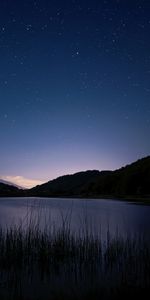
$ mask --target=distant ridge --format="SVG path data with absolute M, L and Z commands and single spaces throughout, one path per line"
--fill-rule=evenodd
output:
M 129 198 L 135 198 L 139 199 L 141 197 L 150 198 L 150 156 L 141 159 L 117 170 L 113 171 L 105 171 L 91 170 L 82 172 L 74 173 L 76 174 L 62 176 L 43 184 L 28 190 L 19 190 L 18 188 L 7 185 L 0 183 L 0 196 L 14 196 L 16 192 L 16 196 L 55 197 L 66 197 L 101 198 L 105 197 L 112 198 L 110 197 Z
M 33 188 L 29 190 L 29 194 L 35 196 L 60 197 L 64 196 L 65 197 L 99 197 L 108 196 L 120 197 L 133 196 L 137 197 L 144 196 L 150 196 L 150 156 L 148 156 L 119 169 L 114 171 L 99 171 L 95 170 L 76 173 L 72 175 L 67 175 L 59 177 L 46 183 L 39 186 Z
M 17 187 L 7 184 L 3 184 L 5 183 L 0 182 L 0 197 L 12 197 L 23 196 L 23 190 L 17 188 Z
M 1 179 L 0 178 L 0 183 L 6 184 L 12 186 L 17 187 L 18 189 L 22 189 L 24 188 L 20 186 L 8 181 Z
M 80 172 L 70 175 L 65 175 L 57 178 L 41 185 L 35 187 L 31 189 L 30 190 L 29 192 L 33 194 L 39 193 L 41 195 L 46 195 L 59 196 L 64 195 L 62 196 L 76 195 L 80 195 L 83 187 L 89 183 L 93 180 L 95 181 L 99 176 L 100 172 L 96 170 L 92 170 L 94 171 L 88 171 Z

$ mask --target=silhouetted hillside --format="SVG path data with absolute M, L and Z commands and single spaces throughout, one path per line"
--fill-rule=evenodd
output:
M 18 196 L 22 196 L 23 195 L 23 191 L 20 189 L 19 189 L 16 187 L 9 185 L 8 184 L 0 183 L 0 197 L 11 197 L 15 196 L 14 197 Z
M 114 171 L 101 171 L 103 172 L 95 171 L 89 171 L 77 173 L 76 174 L 63 176 L 42 185 L 36 187 L 28 191 L 30 195 L 37 196 L 54 196 L 58 197 L 64 196 L 73 197 L 75 196 L 86 197 L 119 196 L 117 197 L 136 196 L 150 196 L 150 156 L 139 160 L 118 170 Z
M 95 170 L 76 173 L 72 175 L 66 175 L 50 181 L 46 183 L 35 187 L 29 190 L 20 190 L 15 187 L 7 185 L 0 183 L 0 196 L 30 196 L 53 197 L 114 197 L 150 197 L 150 156 L 148 156 L 122 168 L 114 171 L 102 171 L 102 172 Z
M 12 186 L 16 187 L 20 189 L 22 189 L 24 188 L 20 186 L 9 181 L 8 181 L 1 179 L 0 178 L 0 183 L 1 183 Z
M 41 185 L 38 186 L 28 191 L 30 195 L 30 192 L 32 195 L 49 196 L 80 196 L 82 195 L 82 191 L 87 184 L 91 183 L 91 181 L 95 182 L 95 180 L 99 177 L 100 173 L 99 171 L 89 171 L 76 173 L 72 175 L 68 175 L 62 176 L 58 178 Z
M 122 197 L 127 195 L 130 196 L 146 196 L 150 195 L 150 156 L 145 158 L 144 158 L 137 161 L 129 165 L 104 176 L 102 178 L 98 178 L 93 185 L 89 185 L 88 190 L 89 188 L 89 193 L 91 193 L 91 195 L 111 195 L 118 196 Z

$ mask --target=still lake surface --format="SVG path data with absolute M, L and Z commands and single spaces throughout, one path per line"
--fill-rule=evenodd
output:
M 150 206 L 133 204 L 128 202 L 115 200 L 48 198 L 0 198 L 0 226 L 4 229 L 20 224 L 24 228 L 31 226 L 34 230 L 34 225 L 38 224 L 42 230 L 46 227 L 51 230 L 62 228 L 63 224 L 68 225 L 74 234 L 85 234 L 86 230 L 101 234 L 102 248 L 99 248 L 99 240 L 95 245 L 90 237 L 84 244 L 79 238 L 68 253 L 68 245 L 65 240 L 66 247 L 61 247 L 61 239 L 57 238 L 51 243 L 43 244 L 41 238 L 39 245 L 37 240 L 35 244 L 28 244 L 28 239 L 25 240 L 24 248 L 20 247 L 20 239 L 15 240 L 15 235 L 12 239 L 9 231 L 10 243 L 6 235 L 0 235 L 5 237 L 5 243 L 6 247 L 3 248 L 3 239 L 1 239 L 0 283 L 0 299 L 12 300 L 21 299 L 28 299 L 32 300 L 45 299 L 86 299 L 89 294 L 88 299 L 108 299 L 108 295 L 114 291 L 114 295 L 113 299 L 116 299 L 115 292 L 124 293 L 129 281 L 129 292 L 131 283 L 137 293 L 137 284 L 139 284 L 143 296 L 144 289 L 149 283 L 149 265 L 150 219 Z M 108 227 L 111 236 L 118 234 L 129 239 L 120 244 L 121 239 L 119 239 L 119 244 L 112 244 L 117 246 L 108 249 L 108 243 L 110 240 L 107 233 Z M 137 237 L 144 234 L 148 240 L 148 244 L 142 239 L 136 239 L 132 241 L 132 236 Z M 123 249 L 116 245 L 120 245 L 126 246 Z M 114 261 L 114 249 L 117 254 Z M 17 249 L 15 252 L 11 249 Z
M 111 235 L 113 235 L 117 232 L 123 236 L 130 235 L 143 234 L 147 237 L 149 237 L 150 227 L 150 206 L 136 204 L 118 200 L 88 199 L 49 198 L 0 198 L 0 225 L 4 228 L 8 228 L 8 227 L 21 224 L 25 227 L 31 224 L 39 223 L 39 225 L 42 229 L 46 226 L 50 228 L 61 228 L 62 224 L 69 225 L 72 231 L 81 234 L 87 229 L 93 233 L 101 233 L 102 237 L 106 237 L 108 227 Z

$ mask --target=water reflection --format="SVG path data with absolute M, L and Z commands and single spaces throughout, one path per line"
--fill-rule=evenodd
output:
M 141 233 L 149 237 L 150 219 L 150 206 L 145 206 L 130 204 L 126 202 L 115 200 L 76 199 L 69 199 L 61 198 L 63 199 L 45 198 L 1 198 L 0 203 L 0 225 L 5 228 L 13 225 L 22 223 L 23 226 L 27 226 L 31 221 L 34 223 L 38 222 L 43 229 L 45 225 L 51 227 L 60 228 L 62 224 L 67 223 L 72 231 L 78 232 L 86 229 L 88 224 L 88 229 L 95 233 L 101 232 L 102 236 L 106 236 L 108 227 L 111 234 L 116 234 L 117 230 L 121 235 Z
M 7 228 L 16 225 L 14 224 L 23 226 L 6 231 L 0 230 L 0 299 L 10 300 L 43 299 L 47 300 L 66 299 L 91 299 L 95 300 L 100 299 L 123 299 L 125 293 L 125 299 L 132 295 L 145 299 L 145 294 L 149 291 L 150 281 L 150 247 L 149 243 L 143 236 L 149 237 L 150 219 L 150 207 L 130 204 L 123 202 L 111 200 L 77 199 L 57 199 L 35 198 L 1 198 L 0 205 L 0 223 L 3 228 Z M 45 226 L 54 232 L 48 231 L 42 232 Z M 64 230 L 68 226 L 74 234 L 70 234 L 70 231 Z M 89 234 L 90 231 L 96 235 L 94 236 Z M 97 238 L 96 233 L 102 234 Z M 121 238 L 127 235 L 127 239 Z M 62 228 L 61 232 L 56 229 Z M 88 235 L 85 234 L 88 228 Z M 37 223 L 39 227 L 34 227 Z M 116 236 L 117 231 L 120 236 Z M 111 238 L 115 235 L 114 239 Z

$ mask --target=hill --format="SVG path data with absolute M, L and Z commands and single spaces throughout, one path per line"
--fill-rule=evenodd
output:
M 28 190 L 21 190 L 16 187 L 0 183 L 0 197 L 9 196 L 21 196 L 60 197 L 95 197 L 100 198 L 104 197 L 137 198 L 137 199 L 141 197 L 150 198 L 150 155 L 120 169 L 113 171 L 99 171 L 95 170 L 75 173 L 76 174 L 62 176 L 43 184 Z
M 58 178 L 38 186 L 29 190 L 28 189 L 29 194 L 35 195 L 46 196 L 55 196 L 59 197 L 64 196 L 81 196 L 83 188 L 92 181 L 94 181 L 99 177 L 100 173 L 100 172 L 95 170 L 93 171 L 88 171 L 76 173 L 72 175 L 67 175 L 59 177 Z
M 109 195 L 123 197 L 130 196 L 141 197 L 146 196 L 144 197 L 150 196 L 150 156 L 147 157 L 139 160 L 118 170 L 112 172 L 100 178 L 96 179 L 94 183 L 88 185 L 88 190 L 85 190 L 85 194 L 87 192 L 88 195 L 98 196 L 105 195 L 105 196 Z
M 29 195 L 35 196 L 60 197 L 66 196 L 69 197 L 102 197 L 106 196 L 123 197 L 129 196 L 134 197 L 146 197 L 150 195 L 150 156 L 148 156 L 122 168 L 114 171 L 104 171 L 100 172 L 95 170 L 91 171 L 81 172 L 70 175 L 63 176 L 36 187 L 28 191 Z
M 9 181 L 8 181 L 1 179 L 0 178 L 0 183 L 1 183 L 12 186 L 17 187 L 19 189 L 24 189 L 22 187 Z
M 0 182 L 0 197 L 13 197 L 22 196 L 23 194 L 23 190 L 20 189 L 12 185 L 8 184 L 7 184 Z

